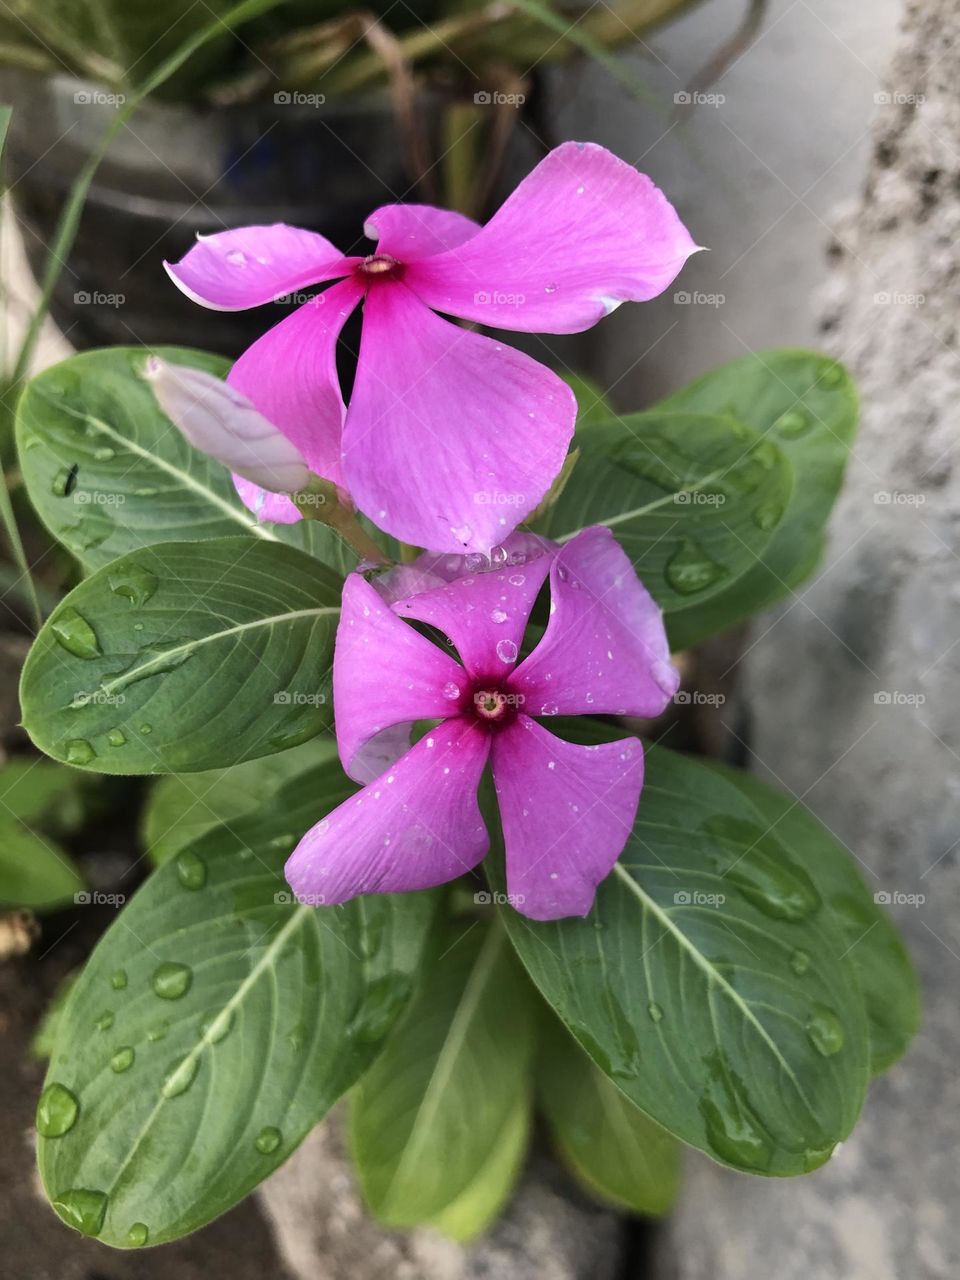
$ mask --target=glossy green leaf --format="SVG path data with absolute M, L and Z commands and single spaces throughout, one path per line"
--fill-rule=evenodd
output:
M 72 902 L 75 895 L 84 889 L 84 880 L 79 870 L 61 847 L 49 837 L 5 815 L 0 821 L 0 906 L 13 906 L 37 909 L 51 908 Z
M 655 1217 L 666 1213 L 675 1201 L 680 1179 L 680 1147 L 676 1140 L 642 1113 L 589 1058 L 555 1018 L 549 1018 L 538 1060 L 537 1081 L 539 1101 L 561 1158 L 590 1192 L 611 1205 Z
M 329 681 L 335 629 L 339 612 L 340 582 L 333 572 L 308 555 L 289 547 L 241 537 L 198 543 L 165 543 L 130 554 L 96 572 L 72 591 L 43 627 L 24 666 L 21 695 L 25 726 L 38 747 L 53 758 L 95 771 L 118 774 L 197 771 L 221 767 L 274 752 L 314 737 L 330 724 Z
M 42 372 L 30 381 L 18 405 L 17 439 L 23 477 L 33 505 L 52 534 L 74 553 L 87 570 L 94 570 L 127 553 L 153 543 L 220 538 L 241 534 L 269 543 L 284 542 L 300 547 L 343 573 L 356 566 L 358 556 L 329 528 L 311 520 L 288 526 L 260 524 L 239 500 L 227 469 L 191 447 L 163 413 L 142 373 L 148 353 L 141 347 L 119 347 L 80 353 Z M 218 356 L 181 348 L 157 348 L 166 359 L 224 376 L 230 363 Z M 397 544 L 381 539 L 392 552 Z
M 607 524 L 627 552 L 643 582 L 668 615 L 680 613 L 721 592 L 751 568 L 773 535 L 791 494 L 792 470 L 782 450 L 731 418 L 694 413 L 653 411 L 591 426 L 578 442 L 580 458 L 558 501 L 537 524 L 538 531 L 564 543 L 587 525 Z
M 143 814 L 143 843 L 153 865 L 162 865 L 181 849 L 218 825 L 230 825 L 242 816 L 255 813 L 285 782 L 313 764 L 318 764 L 337 755 L 333 737 L 324 737 L 280 753 L 221 769 L 183 775 L 170 775 L 157 780 Z
M 920 996 L 917 977 L 900 935 L 887 913 L 878 905 L 848 851 L 799 801 L 789 798 L 748 773 L 714 764 L 715 768 L 739 788 L 759 812 L 772 833 L 807 870 L 847 939 L 848 955 L 858 973 L 866 1004 L 870 1030 L 872 1070 L 877 1074 L 887 1069 L 906 1051 L 919 1026 Z
M 192 1231 L 232 1206 L 285 1159 L 340 1095 L 368 1068 L 409 998 L 432 915 L 434 895 L 378 896 L 320 910 L 293 902 L 281 872 L 296 837 L 354 789 L 337 765 L 329 762 L 290 781 L 257 814 L 210 833 L 155 871 L 99 943 L 65 1003 L 38 1112 L 40 1170 L 47 1194 L 64 1221 L 115 1246 L 163 1243 Z
M 461 1234 L 473 1234 L 466 1210 L 477 1213 L 477 1204 L 467 1204 L 479 1181 L 499 1175 L 504 1195 L 517 1164 L 497 1157 L 519 1096 L 529 1098 L 529 1073 L 534 1044 L 536 1000 L 501 929 L 460 922 L 443 931 L 424 967 L 424 980 L 410 1011 L 354 1095 L 351 1110 L 351 1144 L 363 1194 L 374 1216 L 390 1226 L 408 1226 L 432 1220 L 448 1209 Z M 483 1215 L 488 1216 L 491 1191 L 484 1187 Z
M 825 525 L 837 495 L 856 431 L 858 404 L 855 386 L 842 365 L 818 353 L 797 349 L 777 349 L 756 353 L 715 369 L 661 403 L 659 410 L 730 414 L 784 451 L 794 469 L 795 481 L 783 518 L 757 564 L 723 592 L 670 621 L 672 644 L 678 649 L 739 621 L 785 597 L 812 572 L 822 555 Z
M 869 1038 L 864 1003 L 846 938 L 806 872 L 738 788 L 702 764 L 655 747 L 647 752 L 646 779 L 635 827 L 618 865 L 600 888 L 590 917 L 535 923 L 509 910 L 503 913 L 513 943 L 542 994 L 586 1051 L 629 1099 L 675 1136 L 735 1168 L 770 1175 L 801 1174 L 823 1163 L 856 1122 L 869 1074 Z M 502 889 L 498 866 L 491 872 Z
M 74 831 L 84 819 L 84 808 L 80 793 L 81 778 L 75 771 L 47 760 L 31 757 L 20 756 L 12 758 L 0 767 L 0 818 L 13 818 L 30 825 L 36 825 L 53 834 L 64 834 Z

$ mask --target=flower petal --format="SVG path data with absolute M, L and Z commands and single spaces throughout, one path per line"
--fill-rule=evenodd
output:
M 554 149 L 516 189 L 481 231 L 464 244 L 410 267 L 404 280 L 426 304 L 443 312 L 499 328 L 564 334 L 587 329 L 625 300 L 644 301 L 656 296 L 671 283 L 696 246 L 668 200 L 650 179 L 599 145 L 568 142 Z
M 412 891 L 445 883 L 474 868 L 486 853 L 490 841 L 477 804 L 477 790 L 489 751 L 489 735 L 474 723 L 457 719 L 446 722 L 420 741 L 380 777 L 338 807 L 305 835 L 286 864 L 285 876 L 298 897 L 315 905 L 340 903 L 363 893 Z
M 498 685 L 515 664 L 534 602 L 550 568 L 551 556 L 543 555 L 518 569 L 479 573 L 397 601 L 392 606 L 396 613 L 436 627 L 453 642 L 466 669 L 474 679 L 494 679 Z
M 271 301 L 295 290 L 347 274 L 360 259 L 344 257 L 325 237 L 310 231 L 280 223 L 237 228 L 197 238 L 197 242 L 178 263 L 163 262 L 170 279 L 192 300 L 211 309 L 227 311 L 248 309 Z
M 340 459 L 341 433 L 345 412 L 336 366 L 336 344 L 343 326 L 362 296 L 362 287 L 352 280 L 344 280 L 304 304 L 271 329 L 241 355 L 228 375 L 227 382 L 238 390 L 297 447 L 314 473 L 339 484 L 341 480 Z
M 451 657 L 397 617 L 374 588 L 360 574 L 350 574 L 345 582 L 334 656 L 333 686 L 338 746 L 343 767 L 352 778 L 367 783 L 409 746 L 409 729 L 414 721 L 449 717 L 455 713 L 454 701 L 465 682 L 463 670 Z M 452 696 L 443 689 L 452 686 L 458 691 Z
M 147 361 L 145 375 L 162 410 L 195 448 L 218 461 L 245 479 L 274 493 L 294 493 L 308 484 L 311 473 L 300 451 L 237 389 L 206 371 L 176 364 L 151 356 Z
M 388 254 L 403 262 L 408 262 L 445 251 L 464 243 L 480 230 L 480 224 L 457 212 L 420 204 L 390 204 L 379 208 L 369 216 L 364 225 L 364 234 L 377 242 L 377 252 Z
M 402 540 L 437 551 L 490 551 L 537 505 L 561 467 L 574 427 L 576 404 L 572 391 L 554 373 L 525 355 L 482 336 L 454 326 L 434 315 L 401 283 L 376 285 L 367 296 L 357 377 L 344 430 L 343 474 L 358 506 L 382 528 Z
M 519 912 L 533 919 L 545 920 L 589 913 L 597 885 L 608 875 L 624 847 L 632 829 L 643 780 L 643 754 L 639 739 L 631 738 L 590 748 L 562 741 L 523 714 L 510 727 L 493 737 L 492 764 L 504 834 L 508 891 Z
M 680 675 L 670 663 L 670 652 L 660 609 L 638 579 L 632 564 L 607 527 L 585 529 L 563 547 L 551 565 L 551 614 L 543 639 L 508 680 L 511 690 L 524 694 L 527 714 L 604 714 L 654 716 L 662 712 L 679 687 Z

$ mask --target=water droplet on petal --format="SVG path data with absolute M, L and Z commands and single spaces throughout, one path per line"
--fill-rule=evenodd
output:
M 542 704 L 539 714 L 545 716 L 552 716 L 558 714 L 558 705 L 554 703 Z
M 225 256 L 226 260 L 231 266 L 244 267 L 247 265 L 247 258 L 245 253 L 238 249 L 227 251 Z
M 498 658 L 505 664 L 511 664 L 516 661 L 518 654 L 518 648 L 515 642 L 509 639 L 499 640 L 496 646 L 496 653 Z
M 155 994 L 165 999 L 179 999 L 189 990 L 192 982 L 193 974 L 189 966 L 175 962 L 164 962 L 155 971 L 152 978 L 152 986 Z
M 502 624 L 508 620 L 508 614 L 501 609 L 494 609 L 490 615 L 491 621 L 496 624 Z
M 451 681 L 449 681 L 444 684 L 442 691 L 444 698 L 451 700 L 457 699 L 460 695 L 460 689 L 458 685 Z M 427 745 L 432 745 L 429 741 Z
M 549 283 L 544 286 L 544 292 L 548 294 L 552 294 L 556 292 L 559 286 L 555 283 Z
M 64 1135 L 75 1125 L 79 1112 L 79 1103 L 75 1095 L 61 1083 L 53 1082 L 44 1089 L 38 1101 L 35 1120 L 37 1132 L 44 1138 L 56 1138 Z

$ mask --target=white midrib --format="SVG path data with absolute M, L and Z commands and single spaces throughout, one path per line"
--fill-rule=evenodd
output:
M 151 465 L 163 471 L 219 509 L 227 516 L 238 523 L 248 532 L 262 539 L 276 542 L 281 540 L 274 533 L 225 499 L 199 481 L 188 472 L 180 470 L 160 456 L 152 453 L 129 438 L 122 435 L 100 419 L 88 414 L 80 415 L 98 431 L 114 440 L 124 449 L 145 460 Z
M 638 899 L 674 937 L 712 983 L 718 986 L 740 1011 L 771 1051 L 778 1064 L 796 1088 L 798 1095 L 812 1113 L 813 1109 L 792 1069 L 775 1042 L 749 1006 L 718 970 L 713 967 L 674 923 L 668 914 L 648 895 L 618 861 L 613 870 Z
M 704 486 L 722 478 L 730 468 L 728 464 L 717 469 L 690 485 L 685 485 L 673 493 L 634 509 L 605 519 L 598 520 L 593 523 L 607 527 L 613 527 L 649 514 L 669 504 L 675 504 L 676 494 L 680 492 L 691 493 L 697 492 Z M 583 532 L 582 528 L 557 537 L 556 542 L 563 545 Z
M 504 943 L 503 929 L 493 927 L 484 942 L 462 994 L 443 1045 L 436 1061 L 410 1129 L 410 1137 L 384 1195 L 383 1204 L 388 1205 L 395 1185 L 402 1186 L 409 1167 L 418 1161 L 422 1151 L 424 1136 L 429 1134 L 436 1113 L 458 1057 L 463 1048 L 469 1028 L 485 989 L 491 972 Z
M 240 624 L 166 649 L 140 666 L 132 668 L 119 674 L 115 679 L 102 682 L 101 689 L 108 692 L 124 687 L 150 673 L 153 667 L 164 669 L 173 657 L 181 653 L 189 653 L 202 646 L 235 635 L 262 627 L 305 618 L 340 614 L 339 606 L 325 606 L 285 613 Z
M 217 1017 L 207 1020 L 208 1029 L 190 1052 L 181 1061 L 177 1069 L 185 1069 L 188 1062 L 195 1060 L 213 1041 L 211 1034 L 217 1024 L 225 1015 L 228 1019 L 242 1003 L 247 993 L 255 984 L 263 973 L 273 967 L 277 957 L 288 939 L 303 923 L 307 915 L 313 913 L 314 908 L 306 905 L 299 905 L 234 993 L 218 1012 Z M 168 1100 L 161 1093 L 135 1139 L 106 1192 L 108 1198 L 112 1196 L 125 1171 Z

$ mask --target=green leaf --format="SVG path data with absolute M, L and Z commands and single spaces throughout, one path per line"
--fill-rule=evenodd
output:
M 193 771 L 222 767 L 274 752 L 314 737 L 329 725 L 329 677 L 341 584 L 332 571 L 296 549 L 243 537 L 198 543 L 165 543 L 130 554 L 96 572 L 72 591 L 40 632 L 23 669 L 21 697 L 25 726 L 38 747 L 52 758 L 102 773 L 123 774 Z
M 296 836 L 355 789 L 336 764 L 328 762 L 288 783 L 255 815 L 210 833 L 155 871 L 101 940 L 66 1001 L 38 1114 L 40 1171 L 47 1193 L 63 1220 L 115 1246 L 163 1243 L 196 1229 L 236 1203 L 286 1158 L 341 1094 L 368 1068 L 408 999 L 433 911 L 434 895 L 381 896 L 355 900 L 343 907 L 317 909 L 292 901 L 281 872 Z
M 51 839 L 5 815 L 0 821 L 0 905 L 48 909 L 71 902 L 84 887 L 83 877 L 68 855 Z
M 589 427 L 577 441 L 582 454 L 559 499 L 538 524 L 538 531 L 564 543 L 590 524 L 608 525 L 630 557 L 646 587 L 670 617 L 693 608 L 722 591 L 750 569 L 771 538 L 791 493 L 792 468 L 781 450 L 732 419 L 695 413 L 652 411 Z
M 215 827 L 232 824 L 239 817 L 255 813 L 286 781 L 312 764 L 318 764 L 336 754 L 336 745 L 332 736 L 319 740 L 313 740 L 293 749 L 223 769 L 185 775 L 171 775 L 162 778 L 154 785 L 143 816 L 143 842 L 153 865 L 162 865 L 181 849 Z
M 585 1054 L 556 1019 L 551 1017 L 539 1058 L 537 1080 L 539 1101 L 562 1159 L 591 1193 L 608 1203 L 633 1212 L 656 1216 L 667 1213 L 676 1198 L 680 1179 L 680 1149 L 676 1140 L 644 1115 Z
M 529 1093 L 525 1090 L 517 1095 L 496 1138 L 489 1158 L 460 1196 L 431 1220 L 429 1225 L 454 1240 L 467 1242 L 482 1234 L 499 1216 L 519 1178 L 530 1140 L 532 1114 Z
M 856 429 L 858 413 L 856 388 L 842 365 L 813 351 L 777 349 L 749 355 L 707 374 L 657 406 L 661 410 L 730 414 L 784 451 L 794 469 L 795 481 L 783 519 L 757 563 L 728 589 L 670 621 L 671 642 L 679 649 L 733 624 L 789 595 L 813 570 L 822 556 L 825 525 L 840 487 Z
M 448 927 L 439 937 L 424 972 L 423 984 L 405 1019 L 355 1093 L 351 1111 L 351 1144 L 364 1197 L 375 1217 L 391 1226 L 408 1226 L 436 1219 L 447 1209 L 458 1234 L 469 1235 L 480 1229 L 490 1212 L 490 1203 L 505 1196 L 518 1163 L 505 1158 L 500 1145 L 511 1140 L 509 1125 L 519 1123 L 513 1113 L 519 1097 L 529 1098 L 529 1074 L 535 1034 L 535 1000 L 501 929 L 460 923 Z M 500 1192 L 479 1183 L 500 1176 Z
M 162 412 L 142 374 L 148 353 L 141 347 L 117 347 L 77 354 L 41 373 L 29 382 L 18 407 L 17 436 L 22 473 L 31 501 L 50 532 L 90 571 L 145 545 L 169 541 L 212 539 L 241 534 L 270 543 L 285 542 L 298 546 L 343 573 L 356 566 L 357 556 L 332 529 L 313 520 L 285 526 L 260 524 L 239 500 L 227 469 L 193 448 Z M 225 377 L 230 363 L 218 356 L 176 347 L 156 349 L 168 360 Z M 393 555 L 397 544 L 381 538 Z
M 73 831 L 83 822 L 84 808 L 80 795 L 80 784 L 82 780 L 73 770 L 44 759 L 22 757 L 13 757 L 0 768 L 0 815 L 31 825 L 36 825 L 54 834 L 65 834 Z
M 646 779 L 635 826 L 619 863 L 600 888 L 590 917 L 536 924 L 511 911 L 503 912 L 510 937 L 538 988 L 584 1049 L 632 1102 L 675 1136 L 738 1169 L 777 1176 L 803 1173 L 822 1164 L 856 1121 L 868 1079 L 869 1044 L 864 1002 L 848 952 L 849 944 L 807 875 L 738 788 L 704 765 L 655 747 L 647 752 Z M 503 889 L 502 869 L 493 865 L 496 888 Z
M 848 852 L 800 802 L 785 796 L 752 775 L 720 765 L 711 765 L 741 790 L 762 817 L 769 829 L 811 876 L 848 942 L 848 956 L 856 969 L 865 998 L 870 1031 L 872 1072 L 884 1072 L 906 1051 L 920 1024 L 920 994 L 916 975 L 900 935 L 887 913 L 877 904 Z
M 31 1054 L 40 1061 L 45 1061 L 52 1055 L 60 1022 L 67 998 L 79 975 L 76 971 L 69 974 L 60 982 L 44 1012 L 31 1041 L 30 1048 Z

